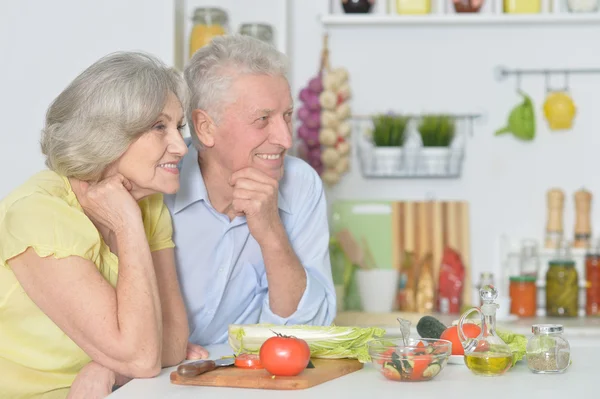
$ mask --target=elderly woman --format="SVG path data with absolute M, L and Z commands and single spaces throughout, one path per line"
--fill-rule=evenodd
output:
M 127 378 L 157 376 L 161 367 L 178 364 L 185 358 L 188 335 L 188 324 L 175 269 L 171 219 L 161 195 L 175 193 L 179 187 L 178 163 L 187 152 L 182 136 L 186 91 L 182 78 L 153 57 L 138 53 L 116 53 L 99 60 L 80 75 L 57 97 L 48 110 L 41 145 L 49 169 L 33 176 L 0 202 L 0 387 L 3 397 L 92 398 L 107 395 L 114 384 Z

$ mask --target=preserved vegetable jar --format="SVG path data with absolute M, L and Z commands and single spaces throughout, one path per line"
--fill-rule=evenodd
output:
M 510 279 L 510 287 L 509 289 L 511 301 L 511 314 L 513 314 L 524 317 L 532 317 L 536 315 L 537 307 L 537 299 L 536 278 L 532 276 L 512 276 Z
M 600 241 L 597 241 L 593 247 L 589 249 L 586 255 L 585 265 L 586 275 L 585 274 L 586 282 L 586 316 L 600 316 Z
M 533 335 L 528 341 L 526 349 L 526 359 L 528 367 L 532 372 L 541 374 L 548 373 L 560 373 L 566 370 L 570 363 L 570 347 L 569 342 L 563 337 L 563 326 L 558 324 L 537 324 L 532 326 Z
M 557 256 L 549 262 L 549 267 L 546 276 L 546 316 L 569 317 L 574 317 L 578 316 L 578 301 L 579 297 L 578 286 L 578 274 L 575 267 L 575 263 L 570 256 L 569 244 L 563 241 L 558 249 Z
M 189 44 L 189 57 L 191 58 L 196 51 L 209 43 L 214 37 L 227 34 L 229 30 L 228 25 L 228 15 L 224 10 L 217 8 L 196 8 L 193 17 L 193 26 L 190 37 Z

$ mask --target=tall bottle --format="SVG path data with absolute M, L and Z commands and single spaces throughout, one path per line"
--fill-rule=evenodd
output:
M 575 193 L 574 197 L 576 210 L 576 219 L 574 233 L 575 234 L 573 247 L 578 248 L 588 248 L 590 243 L 591 236 L 592 230 L 591 232 L 590 210 L 591 206 L 592 194 L 584 189 L 581 189 Z
M 557 248 L 563 237 L 563 219 L 564 197 L 563 191 L 555 188 L 548 191 L 547 194 L 547 218 L 546 233 L 545 248 Z

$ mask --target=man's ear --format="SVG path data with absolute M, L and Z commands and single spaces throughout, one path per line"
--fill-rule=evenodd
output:
M 216 126 L 213 120 L 204 110 L 200 109 L 196 109 L 192 112 L 193 128 L 193 134 L 197 134 L 196 135 L 203 146 L 209 148 L 214 146 L 214 135 Z

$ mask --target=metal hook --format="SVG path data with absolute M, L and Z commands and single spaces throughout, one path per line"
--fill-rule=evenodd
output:
M 569 91 L 569 71 L 567 70 L 565 70 L 565 86 L 564 91 Z
M 515 72 L 516 76 L 516 89 L 519 93 L 521 90 L 521 73 L 518 71 Z
M 545 90 L 547 94 L 551 89 L 550 88 L 550 76 L 548 71 L 546 70 L 544 70 L 545 82 Z

